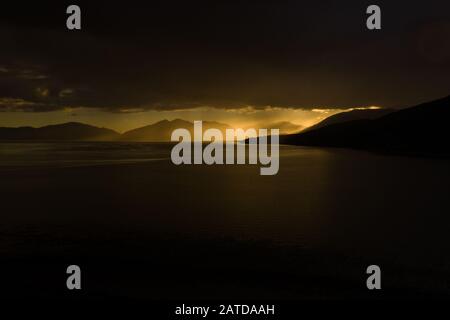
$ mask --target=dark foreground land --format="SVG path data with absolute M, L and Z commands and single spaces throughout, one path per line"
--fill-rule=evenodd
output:
M 369 150 L 387 154 L 439 157 L 450 158 L 450 150 L 447 135 L 448 119 L 450 115 L 450 95 L 440 99 L 392 112 L 388 110 L 387 114 L 377 117 L 359 113 L 360 119 L 352 119 L 344 113 L 332 118 L 327 119 L 304 132 L 280 137 L 280 143 L 292 145 L 324 147 L 331 147 L 348 148 L 362 150 Z
M 112 299 L 190 300 L 195 299 L 261 299 L 265 300 L 328 299 L 443 298 L 449 297 L 450 261 L 449 208 L 447 182 L 450 177 L 449 162 L 440 160 L 388 157 L 361 152 L 285 147 L 281 149 L 280 172 L 276 176 L 262 177 L 257 166 L 173 166 L 165 155 L 164 146 L 153 159 L 145 159 L 144 153 L 134 154 L 133 159 L 126 159 L 116 150 L 107 157 L 117 159 L 116 163 L 96 161 L 105 154 L 95 154 L 85 145 L 73 144 L 69 155 L 56 147 L 48 157 L 36 156 L 36 150 L 23 157 L 23 148 L 12 155 L 3 144 L 0 189 L 1 198 L 0 259 L 3 298 Z M 371 292 L 366 289 L 366 267 L 373 263 L 382 268 L 382 292 Z M 82 268 L 82 291 L 75 293 L 66 289 L 66 266 L 76 264 Z M 102 145 L 96 144 L 94 150 L 100 150 Z M 137 143 L 135 151 L 143 147 Z

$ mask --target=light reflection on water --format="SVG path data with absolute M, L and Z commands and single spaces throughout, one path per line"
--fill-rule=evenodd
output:
M 259 165 L 207 166 L 173 166 L 169 159 L 171 144 L 137 143 L 0 143 L 1 192 L 4 197 L 4 206 L 13 208 L 14 216 L 8 217 L 8 212 L 4 211 L 3 218 L 32 224 L 36 219 L 42 226 L 45 222 L 64 225 L 69 220 L 72 226 L 78 223 L 86 228 L 96 220 L 116 228 L 134 227 L 154 229 L 164 232 L 257 239 L 329 248 L 361 254 L 368 252 L 403 260 L 408 259 L 425 263 L 431 259 L 446 260 L 450 249 L 448 183 L 450 176 L 449 161 L 440 160 L 384 156 L 358 151 L 280 146 L 280 170 L 276 176 L 259 176 Z M 30 214 L 30 204 L 19 201 L 25 198 L 38 204 L 41 211 Z

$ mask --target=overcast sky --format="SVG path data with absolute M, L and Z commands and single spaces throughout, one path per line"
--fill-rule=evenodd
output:
M 257 108 L 274 107 L 299 109 L 344 108 L 363 106 L 404 107 L 450 94 L 450 0 L 408 1 L 235 1 L 131 1 L 77 1 L 82 10 L 82 31 L 66 30 L 66 7 L 73 2 L 57 1 L 12 2 L 16 4 L 3 4 L 0 13 L 0 110 L 6 113 L 13 111 L 56 111 L 70 107 L 99 108 L 108 112 L 148 110 L 167 110 L 200 107 L 229 108 L 250 107 Z M 382 8 L 382 31 L 366 30 L 366 7 L 374 2 Z

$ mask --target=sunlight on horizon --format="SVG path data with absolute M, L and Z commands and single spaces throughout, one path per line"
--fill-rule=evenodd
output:
M 5 127 L 31 126 L 37 127 L 68 122 L 79 122 L 96 126 L 109 128 L 122 133 L 129 130 L 153 124 L 160 121 L 180 119 L 192 122 L 198 120 L 223 123 L 235 129 L 262 128 L 279 128 L 288 133 L 297 132 L 313 125 L 332 115 L 346 111 L 370 109 L 378 109 L 382 107 L 374 106 L 343 108 L 320 108 L 306 109 L 271 107 L 260 109 L 250 107 L 235 109 L 222 109 L 211 107 L 202 107 L 187 109 L 180 109 L 164 111 L 155 110 L 141 111 L 137 109 L 124 108 L 124 112 L 109 112 L 93 108 L 66 108 L 60 111 L 42 112 L 2 112 L 0 126 Z

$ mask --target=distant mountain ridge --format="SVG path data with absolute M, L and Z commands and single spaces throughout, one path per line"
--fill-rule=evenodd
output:
M 60 124 L 46 126 L 37 128 L 31 127 L 19 127 L 15 128 L 5 127 L 0 127 L 0 140 L 12 140 L 17 141 L 21 140 L 38 141 L 125 141 L 148 142 L 166 142 L 171 140 L 171 135 L 174 130 L 180 128 L 184 128 L 190 131 L 193 137 L 194 122 L 177 119 L 171 121 L 167 120 L 160 121 L 153 124 L 131 130 L 121 134 L 113 130 L 105 128 L 101 128 L 86 124 L 77 122 L 71 122 Z M 224 133 L 226 129 L 231 128 L 230 126 L 217 122 L 207 121 L 203 121 L 202 126 L 204 131 L 210 128 L 215 128 L 220 130 Z
M 356 120 L 333 124 L 305 132 L 280 137 L 280 143 L 286 144 L 310 146 L 341 147 L 348 148 L 374 150 L 397 153 L 439 155 L 450 155 L 450 146 L 448 142 L 448 124 L 450 116 L 450 96 L 447 97 L 390 113 L 379 118 L 371 120 Z
M 264 128 L 267 129 L 279 129 L 280 134 L 290 134 L 300 132 L 303 128 L 304 130 L 304 126 L 298 125 L 288 121 L 279 121 L 281 122 L 277 122 L 269 124 Z
M 47 141 L 51 140 L 76 141 L 109 141 L 118 139 L 121 135 L 119 133 L 113 130 L 105 128 L 101 128 L 77 122 L 62 123 L 64 124 L 50 125 L 38 128 L 30 127 L 22 127 L 12 128 L 0 127 L 0 140 L 34 140 Z
M 171 135 L 174 130 L 181 128 L 187 129 L 191 133 L 191 137 L 193 137 L 194 132 L 194 124 L 195 123 L 180 119 L 176 119 L 171 121 L 167 120 L 163 120 L 150 125 L 134 129 L 126 132 L 121 135 L 120 140 L 129 141 L 156 142 L 171 141 Z M 214 128 L 221 130 L 224 134 L 226 129 L 231 128 L 229 125 L 217 122 L 207 121 L 202 121 L 202 126 L 203 130 Z

